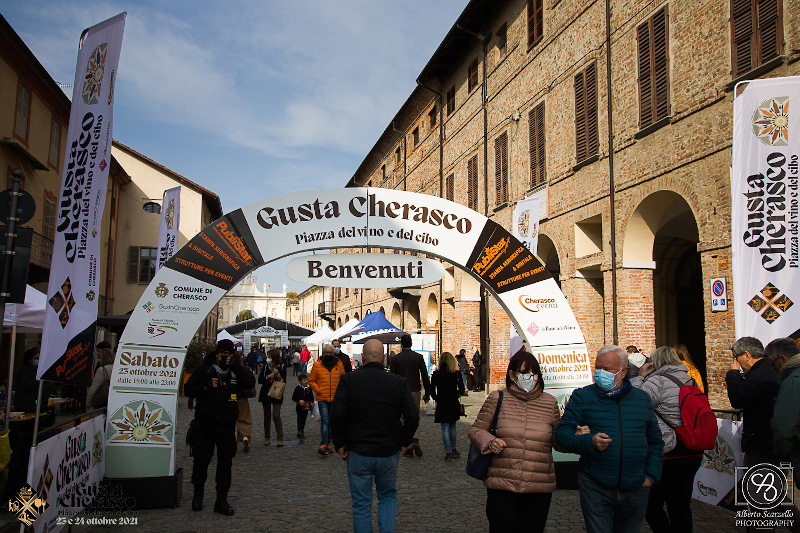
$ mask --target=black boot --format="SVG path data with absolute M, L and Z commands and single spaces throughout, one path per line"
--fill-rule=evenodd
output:
M 203 506 L 203 500 L 204 492 L 203 487 L 195 487 L 194 494 L 192 501 L 192 510 L 196 512 L 202 510 Z
M 231 505 L 227 501 L 227 493 L 218 492 L 213 511 L 227 516 L 232 516 L 235 512 Z
M 414 438 L 416 439 L 413 439 L 413 445 L 412 443 L 414 453 L 418 456 L 416 457 L 421 457 L 423 456 L 423 452 L 419 444 L 419 439 Z

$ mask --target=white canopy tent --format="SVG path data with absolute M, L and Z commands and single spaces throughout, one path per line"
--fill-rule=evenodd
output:
M 346 324 L 335 330 L 332 335 L 334 340 L 356 333 L 363 328 L 356 327 L 360 322 L 360 320 L 354 318 L 349 320 Z
M 330 343 L 334 338 L 334 333 L 332 329 L 326 325 L 324 325 L 313 334 L 305 338 L 301 341 L 305 344 L 315 344 Z
M 14 333 L 41 333 L 45 316 L 47 301 L 47 297 L 42 293 L 30 286 L 28 286 L 26 290 L 25 304 L 6 304 L 3 319 L 3 328 L 11 328 Z
M 239 342 L 243 342 L 232 335 L 226 330 L 222 329 L 217 335 L 217 342 L 220 342 L 222 340 L 230 340 L 235 343 Z

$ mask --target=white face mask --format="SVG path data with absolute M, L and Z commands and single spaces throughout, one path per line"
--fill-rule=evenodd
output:
M 535 387 L 538 382 L 538 376 L 531 373 L 518 373 L 516 383 L 519 388 L 526 392 L 530 392 Z

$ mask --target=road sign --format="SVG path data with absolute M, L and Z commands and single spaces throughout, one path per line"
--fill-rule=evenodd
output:
M 24 224 L 31 220 L 35 213 L 36 209 L 36 205 L 32 195 L 20 189 L 19 194 L 17 208 L 17 224 Z M 12 195 L 12 189 L 8 189 L 0 193 L 0 223 L 7 224 L 7 219 L 10 215 Z
M 712 312 L 719 312 L 728 311 L 727 284 L 726 277 L 719 277 L 715 278 L 711 278 L 710 282 L 711 286 L 711 296 Z

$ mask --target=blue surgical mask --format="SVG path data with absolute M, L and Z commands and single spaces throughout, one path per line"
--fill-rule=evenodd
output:
M 34 367 L 38 367 L 39 362 L 38 358 L 37 360 L 31 361 L 31 363 Z
M 339 347 L 334 347 L 334 353 L 338 355 L 341 351 Z
M 595 382 L 602 390 L 607 391 L 612 389 L 615 384 L 614 379 L 617 374 L 622 371 L 622 367 L 617 373 L 613 373 L 599 368 L 595 370 L 594 377 Z

